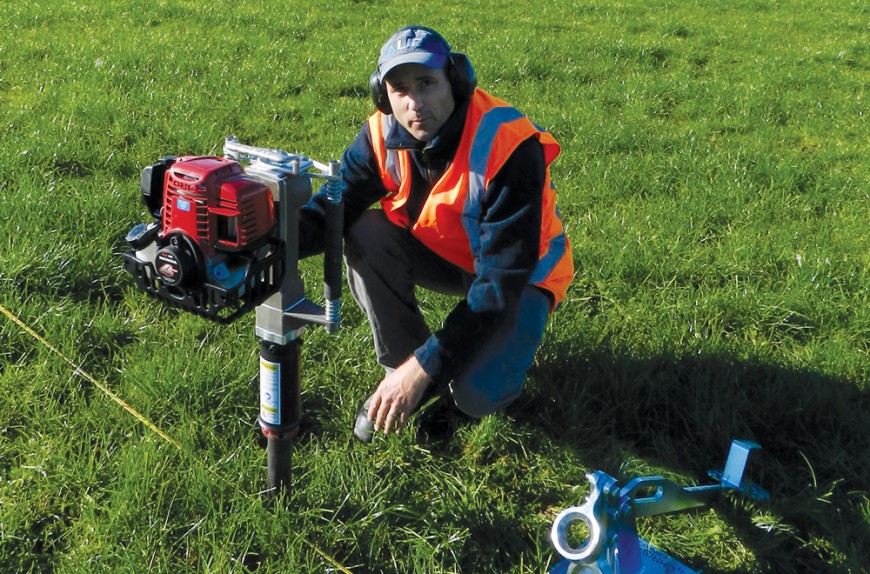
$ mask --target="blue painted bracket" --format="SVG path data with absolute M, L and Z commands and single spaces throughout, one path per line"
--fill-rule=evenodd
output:
M 718 481 L 717 484 L 689 487 L 683 487 L 661 476 L 637 477 L 621 487 L 614 478 L 601 471 L 587 475 L 592 489 L 583 505 L 566 509 L 555 518 L 551 532 L 551 539 L 557 551 L 565 559 L 550 570 L 550 574 L 698 574 L 637 536 L 635 518 L 684 510 L 705 505 L 721 492 L 731 490 L 758 501 L 765 501 L 770 497 L 762 488 L 751 483 L 744 475 L 751 453 L 761 447 L 752 441 L 734 440 L 723 471 L 710 471 L 708 475 Z M 590 536 L 580 545 L 573 544 L 569 536 L 571 528 L 579 522 L 583 523 Z

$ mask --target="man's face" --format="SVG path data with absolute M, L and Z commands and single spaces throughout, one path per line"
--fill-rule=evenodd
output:
M 433 138 L 451 115 L 455 107 L 451 85 L 443 69 L 434 69 L 418 64 L 405 64 L 391 70 L 385 79 L 388 97 L 395 117 L 418 141 L 427 142 Z

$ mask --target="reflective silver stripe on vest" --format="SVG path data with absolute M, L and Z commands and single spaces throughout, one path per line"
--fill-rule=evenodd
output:
M 393 181 L 397 187 L 400 187 L 401 182 L 398 170 L 398 153 L 394 150 L 386 149 L 385 169 L 390 175 Z M 382 144 L 384 143 L 386 138 L 395 122 L 395 119 L 393 115 L 383 115 L 382 121 L 383 139 Z
M 480 222 L 483 196 L 485 192 L 485 172 L 493 142 L 500 126 L 524 117 L 522 113 L 512 107 L 498 107 L 487 112 L 481 120 L 471 146 L 469 161 L 469 186 L 462 217 L 463 227 L 467 235 L 474 258 L 478 260 L 480 253 L 480 237 L 481 233 Z M 538 262 L 530 280 L 532 284 L 544 281 L 567 251 L 567 239 L 564 232 L 551 238 L 548 245 L 547 253 Z M 561 221 L 561 214 L 556 210 L 555 216 Z M 535 126 L 538 131 L 545 131 Z M 552 182 L 549 187 L 553 188 Z
M 464 206 L 462 218 L 462 223 L 470 243 L 471 251 L 475 259 L 479 258 L 480 252 L 480 222 L 482 199 L 485 192 L 485 183 L 486 168 L 495 137 L 501 125 L 522 118 L 523 114 L 511 107 L 498 107 L 490 110 L 482 117 L 477 129 L 470 149 L 469 162 L 469 187 Z
M 566 253 L 567 249 L 567 238 L 564 232 L 551 238 L 549 242 L 547 251 L 537 264 L 530 279 L 530 283 L 534 284 L 543 282 L 556 266 Z M 561 214 L 557 208 L 554 214 L 560 222 L 562 221 Z

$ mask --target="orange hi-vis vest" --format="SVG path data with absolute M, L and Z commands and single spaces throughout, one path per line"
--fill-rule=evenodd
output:
M 553 293 L 555 307 L 563 300 L 574 272 L 571 251 L 555 202 L 555 191 L 550 180 L 549 166 L 560 152 L 560 146 L 551 135 L 536 126 L 520 112 L 503 101 L 477 89 L 471 97 L 463 132 L 453 161 L 432 188 L 411 231 L 427 247 L 448 261 L 471 273 L 475 271 L 474 263 L 480 250 L 480 223 L 482 199 L 489 184 L 518 146 L 531 136 L 537 137 L 543 147 L 546 172 L 543 193 L 542 223 L 538 263 L 532 275 L 531 283 Z M 388 220 L 407 229 L 409 221 L 404 206 L 410 194 L 411 180 L 410 173 L 411 159 L 407 150 L 388 150 L 385 146 L 385 137 L 396 120 L 394 116 L 376 112 L 368 120 L 374 151 L 384 185 L 390 193 L 380 200 Z

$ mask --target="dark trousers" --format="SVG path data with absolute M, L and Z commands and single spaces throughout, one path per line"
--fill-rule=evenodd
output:
M 456 296 L 464 296 L 475 277 L 430 251 L 408 231 L 389 222 L 383 212 L 375 209 L 367 211 L 347 232 L 345 240 L 345 255 L 349 287 L 354 298 L 368 316 L 378 362 L 389 372 L 409 358 L 431 335 L 418 305 L 416 287 Z M 542 338 L 550 307 L 549 298 L 536 287 L 529 286 L 525 290 L 513 315 L 494 339 L 470 352 L 474 353 L 467 369 L 450 384 L 450 390 L 458 408 L 470 416 L 479 417 L 489 414 L 508 404 L 519 396 L 528 370 Z

